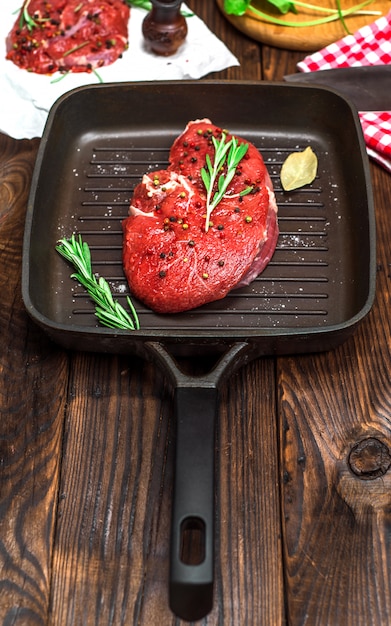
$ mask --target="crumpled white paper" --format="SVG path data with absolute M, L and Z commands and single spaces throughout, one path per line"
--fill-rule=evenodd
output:
M 146 11 L 132 6 L 129 24 L 129 49 L 114 64 L 99 69 L 99 77 L 105 83 L 135 81 L 198 79 L 211 72 L 219 71 L 240 64 L 236 58 L 195 14 L 187 19 L 188 33 L 186 41 L 176 54 L 169 57 L 161 57 L 149 52 L 145 48 L 141 28 Z M 93 73 L 68 73 L 57 82 L 53 82 L 60 74 L 50 76 L 34 74 L 21 69 L 5 58 L 6 52 L 5 40 L 15 21 L 22 2 L 21 0 L 0 0 L 0 131 L 5 133 L 16 139 L 41 137 L 50 108 L 59 97 L 70 90 L 83 85 L 98 83 L 100 79 Z

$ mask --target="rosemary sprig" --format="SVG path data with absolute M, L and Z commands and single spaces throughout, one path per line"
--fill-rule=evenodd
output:
M 62 80 L 71 73 L 70 69 L 69 71 L 61 72 L 59 76 L 57 76 L 50 81 L 50 84 L 54 84 L 59 82 Z M 104 83 L 103 79 L 96 69 L 91 69 L 92 73 L 94 74 L 96 78 L 99 83 Z
M 54 84 L 59 82 L 64 79 L 64 78 L 70 74 L 70 71 L 65 71 L 67 72 L 61 72 L 60 75 L 55 78 L 53 78 L 50 82 L 50 84 Z
M 200 171 L 201 177 L 207 192 L 206 205 L 207 210 L 206 215 L 205 231 L 208 232 L 210 218 L 212 211 L 222 199 L 227 189 L 235 174 L 236 168 L 245 155 L 248 149 L 248 144 L 244 143 L 239 144 L 235 136 L 226 142 L 226 133 L 223 132 L 219 141 L 212 135 L 212 140 L 215 152 L 214 153 L 213 164 L 208 153 L 206 156 L 206 165 Z M 251 191 L 251 188 L 247 188 L 244 193 Z M 222 172 L 223 168 L 227 171 Z
M 90 44 L 91 43 L 87 40 L 72 48 L 67 50 L 63 55 L 63 57 L 65 57 L 73 53 L 86 46 Z
M 28 7 L 31 1 L 32 0 L 26 0 L 23 6 L 21 13 L 19 23 L 19 27 L 21 31 L 25 25 L 31 33 L 32 30 L 50 19 L 51 18 L 39 18 L 35 19 L 29 14 Z
M 20 30 L 22 30 L 23 26 L 26 25 L 27 29 L 30 31 L 37 26 L 37 22 L 32 18 L 28 11 L 28 7 L 30 0 L 27 0 L 24 6 L 20 17 L 19 26 Z
M 127 301 L 131 314 L 129 315 L 119 302 L 113 299 L 108 282 L 102 277 L 96 278 L 92 271 L 91 258 L 90 250 L 88 244 L 82 241 L 80 234 L 77 240 L 74 234 L 70 239 L 63 238 L 58 243 L 55 250 L 73 265 L 77 271 L 70 276 L 81 284 L 87 291 L 92 300 L 95 302 L 95 313 L 100 322 L 104 325 L 111 328 L 118 328 L 128 330 L 137 330 L 140 328 L 138 316 L 129 296 L 127 296 Z
M 97 79 L 99 83 L 103 83 L 104 82 L 101 76 L 97 71 L 96 69 L 93 69 L 92 72 L 94 74 Z

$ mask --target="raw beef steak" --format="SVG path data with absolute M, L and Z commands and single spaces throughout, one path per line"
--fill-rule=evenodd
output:
M 132 294 L 158 313 L 173 313 L 188 310 L 222 298 L 232 289 L 249 283 L 263 270 L 273 254 L 278 237 L 277 208 L 271 181 L 262 158 L 255 146 L 238 137 L 238 144 L 248 143 L 247 152 L 236 168 L 236 172 L 223 197 L 211 214 L 209 224 L 206 223 L 206 189 L 200 173 L 208 153 L 213 164 L 215 149 L 211 137 L 221 140 L 223 131 L 205 119 L 189 123 L 185 130 L 171 147 L 168 169 L 146 174 L 134 190 L 128 217 L 123 222 L 124 237 L 123 258 L 124 269 Z M 233 136 L 226 133 L 226 142 Z
M 40 74 L 52 74 L 57 71 L 64 72 L 89 72 L 105 65 L 109 65 L 119 58 L 128 45 L 128 23 L 130 10 L 125 0 L 50 0 L 25 0 L 23 6 L 6 42 L 7 58 L 23 69 Z

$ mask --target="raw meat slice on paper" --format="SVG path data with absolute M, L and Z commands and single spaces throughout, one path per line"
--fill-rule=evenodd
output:
M 57 71 L 64 72 L 90 72 L 102 66 L 111 64 L 121 56 L 128 44 L 128 25 L 130 10 L 125 0 L 52 0 L 25 0 L 6 42 L 7 58 L 23 69 L 40 74 L 52 74 Z

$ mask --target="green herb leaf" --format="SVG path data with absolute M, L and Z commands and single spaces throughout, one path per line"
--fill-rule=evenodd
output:
M 239 193 L 239 196 L 243 197 L 243 196 L 247 195 L 252 192 L 254 187 L 253 186 L 249 186 L 247 187 Z
M 140 328 L 138 316 L 134 307 L 129 297 L 127 295 L 127 302 L 130 310 L 130 314 L 126 311 L 118 301 L 114 300 L 107 282 L 103 277 L 96 278 L 92 271 L 91 256 L 89 247 L 87 243 L 82 241 L 82 236 L 76 238 L 73 234 L 70 239 L 61 239 L 56 247 L 57 252 L 73 265 L 76 271 L 71 277 L 78 281 L 86 290 L 91 298 L 95 303 L 95 313 L 97 317 L 102 324 L 111 328 L 118 328 L 126 330 L 137 330 Z
M 269 0 L 267 1 L 281 12 L 279 13 L 285 14 L 289 12 L 297 13 L 297 9 L 296 8 L 295 3 L 289 0 Z
M 311 183 L 316 178 L 318 163 L 317 156 L 309 145 L 304 151 L 291 153 L 284 162 L 281 169 L 280 177 L 282 186 L 285 191 L 290 191 Z
M 224 5 L 224 11 L 228 14 L 240 15 L 244 15 L 252 0 L 225 0 Z
M 210 176 L 206 169 L 202 168 L 201 171 L 201 177 L 205 187 L 208 188 L 210 184 Z

